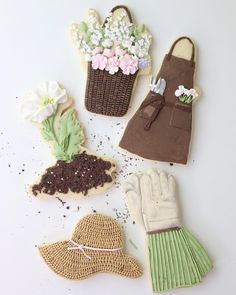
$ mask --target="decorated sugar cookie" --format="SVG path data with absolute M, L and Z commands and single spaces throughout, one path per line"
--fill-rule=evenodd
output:
M 87 22 L 74 23 L 71 27 L 71 34 L 74 45 L 78 49 L 87 68 L 87 82 L 85 96 L 85 105 L 88 111 L 109 116 L 121 116 L 125 115 L 128 109 L 135 82 L 138 75 L 143 74 L 148 74 L 150 70 L 150 62 L 149 49 L 151 42 L 151 36 L 144 25 L 134 25 L 131 14 L 128 8 L 124 6 L 116 6 L 111 11 L 103 23 L 100 23 L 97 13 L 93 9 L 89 10 L 89 18 Z
M 94 274 L 101 272 L 119 274 L 131 278 L 137 278 L 142 275 L 142 271 L 136 260 L 124 253 L 123 236 L 121 228 L 117 222 L 110 217 L 99 214 L 90 214 L 78 222 L 70 240 L 61 241 L 46 245 L 42 245 L 38 247 L 40 253 L 47 265 L 56 273 L 66 278 L 78 280 L 84 279 Z
M 195 49 L 192 40 L 187 37 L 181 37 L 174 42 L 169 52 L 165 57 L 156 79 L 151 80 L 150 90 L 137 112 L 129 122 L 124 133 L 119 145 L 130 152 L 145 158 L 154 160 L 186 164 L 188 159 L 189 147 L 191 136 L 192 114 L 192 104 L 198 95 L 197 91 L 193 88 L 193 81 L 195 69 Z
M 72 99 L 68 97 L 66 90 L 59 86 L 58 82 L 52 81 L 42 83 L 36 90 L 30 92 L 23 97 L 24 101 L 22 107 L 22 112 L 24 117 L 39 125 L 41 134 L 44 140 L 50 144 L 52 152 L 57 161 L 53 165 L 46 169 L 29 188 L 29 193 L 34 196 L 52 196 L 75 195 L 90 195 L 98 193 L 107 189 L 113 184 L 114 180 L 113 173 L 116 169 L 116 165 L 114 161 L 107 157 L 97 155 L 84 147 L 84 133 L 81 125 L 77 120 L 75 114 L 75 110 L 72 106 Z
M 190 287 L 201 282 L 204 277 L 212 268 L 212 262 L 205 250 L 196 238 L 183 226 L 181 221 L 178 203 L 176 197 L 175 181 L 172 175 L 168 175 L 163 171 L 157 171 L 153 169 L 140 173 L 134 173 L 128 176 L 122 187 L 127 205 L 131 215 L 146 231 L 147 238 L 149 266 L 153 292 L 160 292 L 182 287 Z

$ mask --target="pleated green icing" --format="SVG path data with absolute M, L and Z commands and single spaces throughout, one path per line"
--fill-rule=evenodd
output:
M 203 277 L 209 272 L 212 267 L 212 262 L 202 246 L 194 236 L 183 226 L 178 230 L 170 231 L 157 234 L 149 234 L 148 237 L 149 260 L 153 292 L 159 292 L 182 287 L 190 287 L 200 282 Z

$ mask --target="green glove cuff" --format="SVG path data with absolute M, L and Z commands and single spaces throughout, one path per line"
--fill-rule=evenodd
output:
M 175 230 L 160 233 L 148 234 L 148 246 L 150 270 L 153 292 L 161 292 L 176 288 L 192 286 L 200 282 L 205 275 L 211 270 L 212 266 L 211 260 L 202 246 L 194 236 L 183 226 Z

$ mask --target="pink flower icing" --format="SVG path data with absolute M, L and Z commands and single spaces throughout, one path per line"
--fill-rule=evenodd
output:
M 138 60 L 133 57 L 132 55 L 126 54 L 120 59 L 120 65 L 119 65 L 125 75 L 133 74 L 137 71 L 138 67 Z
M 123 56 L 125 53 L 125 51 L 121 48 L 118 46 L 115 48 L 115 55 L 118 56 Z
M 107 62 L 106 68 L 107 72 L 108 70 L 110 74 L 115 74 L 119 69 L 119 61 L 117 57 L 115 55 L 114 57 L 110 57 Z
M 92 67 L 93 69 L 97 69 L 104 70 L 107 64 L 107 58 L 101 54 L 98 54 L 92 57 Z
M 114 56 L 115 53 L 113 49 L 111 49 L 105 48 L 103 52 L 103 55 L 107 57 L 111 57 Z
M 92 55 L 95 55 L 102 52 L 103 50 L 103 48 L 101 47 L 97 47 L 92 51 Z

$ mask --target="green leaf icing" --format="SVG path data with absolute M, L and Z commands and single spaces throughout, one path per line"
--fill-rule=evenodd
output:
M 84 33 L 86 33 L 88 31 L 88 27 L 86 23 L 82 21 L 80 24 L 80 31 Z
M 46 141 L 53 141 L 53 146 L 54 154 L 58 160 L 68 161 L 72 160 L 73 157 L 80 152 L 81 146 L 84 140 L 84 136 L 81 127 L 79 123 L 76 119 L 74 113 L 74 109 L 70 108 L 63 114 L 59 121 L 59 127 L 56 131 L 54 125 L 55 114 L 48 118 L 42 122 L 41 133 L 43 137 Z
M 74 109 L 68 109 L 63 115 L 60 120 L 60 124 L 58 132 L 58 141 L 61 147 L 62 146 L 63 146 L 67 156 L 70 161 L 72 159 L 74 155 L 78 154 L 80 152 L 81 144 L 83 143 L 84 139 L 84 135 L 82 131 L 82 129 L 79 123 L 75 118 L 74 113 Z
M 55 114 L 51 116 L 46 119 L 42 122 L 41 131 L 42 137 L 47 141 L 53 141 L 55 138 L 54 129 L 53 127 Z
M 137 32 L 139 33 L 143 33 L 145 29 L 145 25 L 143 24 L 139 25 L 137 27 Z

